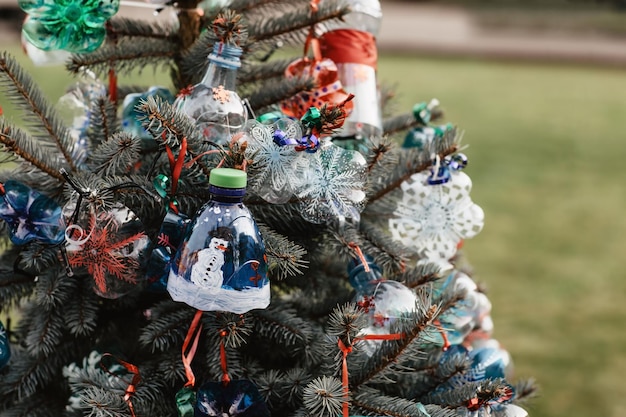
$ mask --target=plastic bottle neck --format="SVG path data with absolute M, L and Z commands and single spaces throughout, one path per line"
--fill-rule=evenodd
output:
M 212 51 L 208 58 L 209 64 L 206 73 L 201 83 L 210 87 L 223 86 L 225 90 L 235 91 L 236 85 L 237 70 L 241 67 L 240 57 L 242 53 L 242 49 L 236 46 L 225 44 L 221 42 L 217 42 L 214 46 Z
M 214 185 L 210 185 L 209 190 L 211 200 L 223 203 L 229 203 L 234 204 L 243 202 L 244 197 L 246 189 L 244 188 L 227 188 L 219 187 Z

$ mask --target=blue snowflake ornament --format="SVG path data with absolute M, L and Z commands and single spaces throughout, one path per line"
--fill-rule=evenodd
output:
M 366 199 L 365 188 L 367 176 L 366 168 L 367 164 L 363 155 L 356 151 L 344 149 L 330 142 L 324 142 L 321 146 L 319 151 L 310 155 L 309 166 L 301 172 L 299 184 L 296 190 L 296 195 L 300 201 L 299 205 L 301 214 L 305 220 L 317 224 L 333 221 L 343 222 L 348 219 L 356 222 L 360 221 L 360 212 L 364 209 Z
M 49 244 L 58 244 L 64 241 L 65 235 L 65 227 L 61 215 L 61 208 L 55 201 L 17 181 L 8 180 L 0 188 L 0 217 L 9 224 L 10 238 L 15 245 L 22 245 L 34 240 Z
M 286 203 L 293 195 L 298 182 L 298 172 L 304 169 L 307 157 L 303 152 L 297 152 L 294 147 L 302 136 L 302 129 L 297 121 L 285 118 L 277 121 L 270 126 L 254 120 L 248 121 L 244 129 L 247 146 L 245 153 L 246 157 L 253 161 L 249 169 L 250 182 L 249 189 L 258 196 L 271 203 L 276 204 Z

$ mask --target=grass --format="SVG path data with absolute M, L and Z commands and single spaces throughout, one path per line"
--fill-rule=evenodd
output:
M 383 55 L 378 63 L 381 81 L 397 84 L 396 111 L 408 111 L 415 102 L 438 98 L 446 110 L 447 119 L 462 128 L 470 162 L 467 171 L 474 183 L 472 197 L 486 212 L 485 230 L 465 245 L 467 255 L 476 272 L 475 278 L 488 285 L 495 324 L 495 336 L 513 356 L 516 376 L 522 378 L 535 377 L 542 388 L 541 396 L 526 406 L 533 417 L 623 417 L 626 413 L 622 376 L 626 373 L 626 334 L 622 327 L 626 317 L 624 268 L 621 257 L 626 253 L 626 218 L 622 215 L 626 202 L 626 188 L 623 184 L 624 117 L 626 113 L 626 71 L 611 69 L 511 64 L 462 60 L 444 60 Z M 43 92 L 55 102 L 71 80 L 61 68 L 36 68 L 26 63 L 26 68 L 42 85 Z

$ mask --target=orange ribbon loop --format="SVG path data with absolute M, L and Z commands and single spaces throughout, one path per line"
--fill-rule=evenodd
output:
M 200 309 L 195 314 L 185 339 L 182 348 L 182 360 L 185 370 L 187 381 L 183 387 L 193 387 L 195 384 L 195 376 L 191 367 L 191 363 L 194 357 L 197 347 L 202 329 L 202 325 L 200 321 L 203 313 Z M 191 346 L 189 347 L 190 342 Z
M 171 191 L 172 199 L 170 202 L 169 207 L 176 213 L 178 213 L 178 209 L 176 205 L 173 200 L 177 190 L 177 187 L 184 164 L 184 161 L 187 149 L 187 140 L 184 136 L 181 141 L 179 153 L 178 157 L 174 159 L 174 154 L 170 147 L 166 145 L 166 150 L 171 171 L 172 171 L 172 182 Z
M 356 243 L 352 242 L 351 242 L 347 245 L 354 250 L 364 267 L 364 272 L 370 272 L 370 270 L 367 259 L 365 257 L 361 249 Z
M 132 417 L 136 417 L 133 405 L 131 399 L 132 395 L 136 392 L 136 386 L 141 380 L 140 373 L 138 367 L 130 363 L 117 358 L 111 354 L 107 353 L 102 355 L 100 363 L 101 367 L 108 373 L 123 380 L 125 382 L 129 384 L 125 391 L 124 400 L 128 405 Z M 131 381 L 127 381 L 122 378 L 118 375 L 110 371 L 108 366 L 106 366 L 103 362 L 105 358 L 111 358 L 126 369 L 129 373 L 133 374 Z
M 342 364 L 342 381 L 344 401 L 342 405 L 342 411 L 343 417 L 349 417 L 349 379 L 347 361 L 347 355 L 352 352 L 352 346 L 346 346 L 340 338 L 338 341 L 338 345 L 343 355 Z

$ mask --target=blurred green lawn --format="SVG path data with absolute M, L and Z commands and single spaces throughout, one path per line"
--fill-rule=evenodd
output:
M 533 417 L 622 417 L 626 415 L 626 398 L 623 377 L 626 373 L 626 335 L 622 328 L 626 318 L 626 282 L 622 256 L 626 256 L 626 220 L 623 214 L 626 198 L 622 165 L 626 138 L 624 123 L 626 116 L 626 70 L 486 62 L 482 61 L 434 59 L 382 55 L 379 64 L 380 81 L 397 84 L 396 112 L 409 111 L 414 103 L 436 97 L 442 102 L 448 120 L 464 131 L 463 143 L 470 145 L 465 152 L 471 160 L 467 170 L 474 183 L 472 197 L 486 212 L 486 224 L 482 233 L 465 245 L 467 255 L 476 272 L 475 278 L 487 285 L 492 303 L 496 337 L 513 356 L 516 376 L 522 378 L 535 377 L 541 386 L 541 396 L 526 406 Z M 52 101 L 56 100 L 71 81 L 62 68 L 35 67 L 24 59 L 26 67 Z M 141 80 L 146 86 L 156 82 L 149 69 Z

